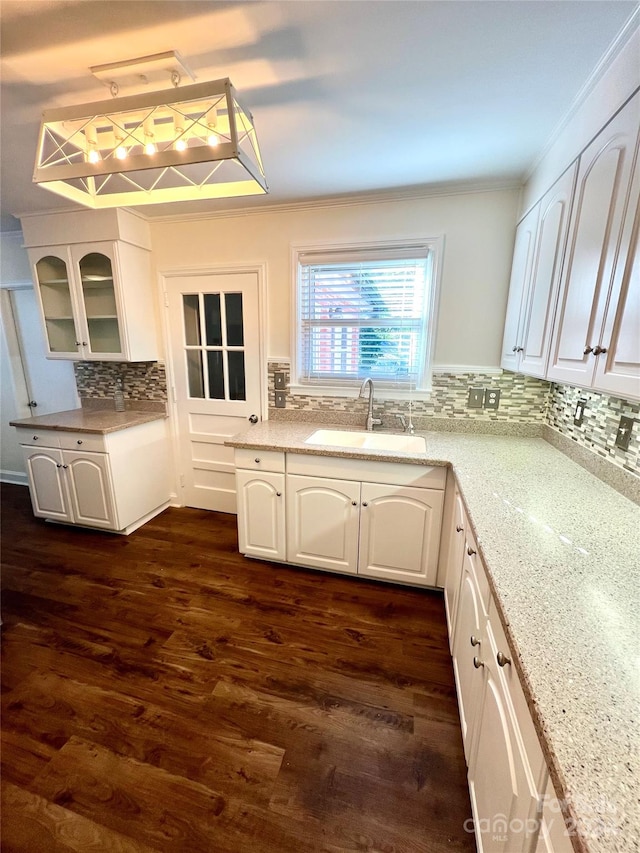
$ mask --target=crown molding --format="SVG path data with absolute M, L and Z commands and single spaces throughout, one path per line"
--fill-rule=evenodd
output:
M 310 209 L 343 207 L 357 205 L 390 203 L 398 201 L 456 195 L 503 191 L 521 189 L 523 182 L 519 179 L 503 179 L 505 180 L 450 182 L 444 182 L 440 184 L 420 185 L 396 189 L 305 198 L 298 201 L 278 202 L 256 206 L 246 206 L 223 210 L 202 211 L 197 213 L 170 214 L 156 217 L 145 217 L 150 224 L 222 219 L 276 212 L 296 212 Z
M 578 111 L 588 99 L 598 84 L 604 77 L 640 25 L 640 5 L 634 11 L 599 61 L 573 100 L 564 116 L 556 126 L 546 143 L 528 169 L 524 177 L 523 184 L 528 182 Z

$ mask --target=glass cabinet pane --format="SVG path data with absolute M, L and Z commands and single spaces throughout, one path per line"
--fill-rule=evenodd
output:
M 204 295 L 204 306 L 206 333 L 206 342 L 207 346 L 221 346 L 223 342 L 222 339 L 222 328 L 220 298 L 220 293 L 209 293 Z
M 90 349 L 92 353 L 118 353 L 122 351 L 117 311 L 111 259 L 101 253 L 93 252 L 82 257 L 79 263 L 83 300 L 88 327 Z
M 64 260 L 55 256 L 47 256 L 36 262 L 36 274 L 43 308 L 49 351 L 56 352 L 75 353 L 78 348 L 72 306 L 67 266 Z

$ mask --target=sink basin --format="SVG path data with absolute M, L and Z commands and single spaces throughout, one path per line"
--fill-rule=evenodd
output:
M 396 451 L 408 453 L 420 453 L 426 451 L 426 443 L 424 438 L 419 436 L 377 433 L 370 432 L 320 429 L 314 432 L 310 437 L 306 439 L 304 443 L 339 447 Z

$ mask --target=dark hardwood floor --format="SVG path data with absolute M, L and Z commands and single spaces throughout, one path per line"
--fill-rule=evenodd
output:
M 374 851 L 378 853 L 433 853 L 475 850 L 474 839 L 462 826 L 470 814 L 463 753 L 441 595 L 247 560 L 238 555 L 234 516 L 172 508 L 128 537 L 51 525 L 33 518 L 26 487 L 2 487 L 2 851 L 28 853 L 174 851 L 185 853 L 304 853 L 308 851 Z

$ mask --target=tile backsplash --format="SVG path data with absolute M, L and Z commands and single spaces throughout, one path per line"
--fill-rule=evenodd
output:
M 432 381 L 433 389 L 428 400 L 411 400 L 411 414 L 415 424 L 428 429 L 428 424 L 418 423 L 424 419 L 440 418 L 494 422 L 506 422 L 519 423 L 544 422 L 549 386 L 547 382 L 517 374 L 505 372 L 501 374 L 460 372 L 456 373 L 434 373 Z M 324 396 L 300 394 L 287 392 L 287 409 L 294 411 L 348 413 L 365 415 L 368 403 L 366 399 L 358 399 L 356 390 L 351 397 Z M 409 400 L 385 400 L 375 395 L 375 415 L 383 418 L 385 425 L 392 426 L 398 414 L 407 415 L 409 410 Z M 500 407 L 496 410 L 467 408 L 469 388 L 482 388 L 501 391 Z M 284 371 L 287 385 L 290 380 L 290 365 L 287 361 L 268 363 L 268 385 L 270 414 L 280 411 L 275 409 L 274 372 Z
M 165 366 L 162 362 L 85 362 L 74 362 L 75 378 L 80 399 L 99 400 L 113 400 L 114 392 L 118 386 L 118 381 L 122 380 L 125 401 L 144 401 L 167 402 L 167 384 Z
M 550 427 L 615 465 L 640 476 L 640 404 L 614 397 L 595 391 L 553 383 L 550 388 L 547 415 L 547 422 Z M 615 438 L 621 415 L 631 417 L 635 422 L 628 451 L 624 451 L 615 446 Z M 579 426 L 574 425 L 573 420 L 578 399 L 586 400 L 583 423 Z

